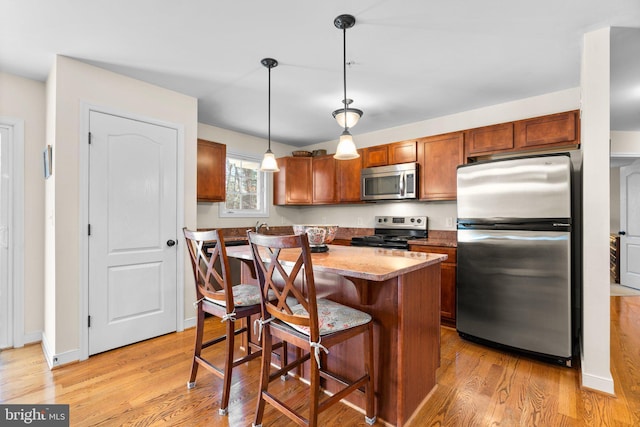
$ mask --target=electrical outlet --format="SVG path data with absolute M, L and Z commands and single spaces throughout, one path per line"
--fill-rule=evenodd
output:
M 453 218 L 451 217 L 447 217 L 446 220 L 446 227 L 453 227 Z
M 356 221 L 356 225 L 360 227 L 363 226 L 363 221 L 362 217 L 357 217 Z

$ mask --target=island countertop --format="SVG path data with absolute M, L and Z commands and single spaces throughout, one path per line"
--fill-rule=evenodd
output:
M 402 427 L 409 423 L 421 406 L 427 403 L 431 392 L 436 385 L 436 371 L 440 363 L 440 290 L 441 262 L 447 259 L 447 255 L 368 247 L 329 245 L 328 252 L 311 254 L 317 295 L 368 313 L 374 318 L 374 378 L 378 419 L 387 425 Z M 339 376 L 353 380 L 362 369 L 362 361 L 356 355 L 364 353 L 362 340 L 351 339 L 331 348 L 325 363 Z M 257 283 L 249 246 L 227 247 L 227 256 L 242 260 L 242 283 Z M 345 397 L 353 405 L 364 409 L 364 397 L 356 393 Z M 326 378 L 325 390 L 333 394 L 341 389 L 341 383 Z M 293 265 L 294 255 L 282 249 L 280 259 Z M 308 366 L 302 364 L 300 375 L 303 379 L 309 377 Z
M 314 270 L 367 280 L 376 281 L 382 281 L 426 267 L 447 260 L 447 255 L 368 247 L 357 247 L 334 245 L 329 245 L 329 251 L 321 253 L 313 253 L 312 260 Z M 227 247 L 227 254 L 232 257 L 251 261 L 252 257 L 249 246 Z M 284 261 L 291 261 L 292 265 L 295 260 L 295 254 L 300 252 L 283 250 L 280 255 L 280 259 Z

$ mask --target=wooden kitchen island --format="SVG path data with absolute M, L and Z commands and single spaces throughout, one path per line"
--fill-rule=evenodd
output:
M 329 245 L 329 251 L 324 253 L 313 253 L 312 259 L 318 296 L 330 299 L 369 313 L 374 318 L 374 346 L 375 386 L 378 418 L 392 425 L 403 427 L 436 385 L 436 373 L 440 360 L 440 263 L 447 259 L 446 255 L 376 248 Z M 337 373 L 349 378 L 359 376 L 362 371 L 362 339 L 355 338 L 332 348 L 327 358 L 327 366 Z M 228 256 L 243 260 L 242 283 L 256 283 L 249 246 L 227 247 Z M 359 393 L 349 395 L 347 400 L 358 407 L 364 408 L 364 399 Z M 336 389 L 336 385 L 328 382 L 325 388 L 330 392 Z M 281 259 L 287 260 L 284 250 Z

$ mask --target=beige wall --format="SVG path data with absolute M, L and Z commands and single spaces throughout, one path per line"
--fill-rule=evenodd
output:
M 0 72 L 0 116 L 24 120 L 24 236 L 25 266 L 23 274 L 24 280 L 24 300 L 28 302 L 24 307 L 24 333 L 23 342 L 40 341 L 44 318 L 44 297 L 42 292 L 44 276 L 44 253 L 43 249 L 44 239 L 44 181 L 42 173 L 42 151 L 45 146 L 45 83 Z
M 610 90 L 610 29 L 606 28 L 585 34 L 581 70 L 582 104 L 582 126 L 581 131 L 583 158 L 583 227 L 583 314 L 581 365 L 583 386 L 613 394 L 614 390 L 610 367 L 610 360 L 609 259 L 609 191 Z
M 80 232 L 85 229 L 80 222 L 79 176 L 81 163 L 86 160 L 79 158 L 79 144 L 86 142 L 80 134 L 83 104 L 105 107 L 119 112 L 181 125 L 184 129 L 184 202 L 184 224 L 189 227 L 194 227 L 196 223 L 195 183 L 197 124 L 197 99 L 101 69 L 63 56 L 58 56 L 48 80 L 48 88 L 51 94 L 48 98 L 48 117 L 50 126 L 47 130 L 48 139 L 53 146 L 54 154 L 53 175 L 47 184 L 47 267 L 51 274 L 46 283 L 47 299 L 45 303 L 46 320 L 43 341 L 49 356 L 58 355 L 58 364 L 76 359 L 80 348 L 80 302 Z M 190 266 L 185 256 L 185 314 L 192 315 L 187 310 L 194 298 Z

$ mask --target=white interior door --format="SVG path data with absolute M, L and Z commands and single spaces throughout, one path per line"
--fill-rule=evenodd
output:
M 634 162 L 634 164 L 620 168 L 620 224 L 621 228 L 620 239 L 620 275 L 621 285 L 630 287 L 640 289 L 640 164 Z
M 171 245 L 177 240 L 177 131 L 170 128 L 99 112 L 91 111 L 89 118 L 91 141 L 89 148 L 89 313 L 89 355 L 171 332 L 176 330 L 177 290 L 177 245 Z
M 12 329 L 11 318 L 12 308 L 9 284 L 9 237 L 10 189 L 9 152 L 8 147 L 10 135 L 9 128 L 0 125 L 0 348 L 10 347 L 12 343 L 11 331 Z

